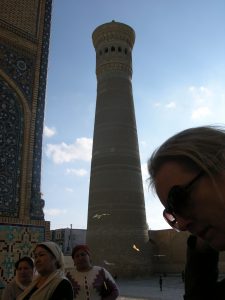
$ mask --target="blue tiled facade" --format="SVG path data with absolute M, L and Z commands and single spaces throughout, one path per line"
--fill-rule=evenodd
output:
M 35 1 L 25 0 L 17 1 L 10 0 L 1 5 L 0 16 L 0 154 L 0 258 L 0 289 L 14 278 L 14 264 L 20 257 L 31 254 L 36 243 L 50 238 L 50 224 L 44 218 L 44 201 L 41 196 L 40 184 L 41 178 L 42 140 L 45 103 L 45 97 L 48 57 L 52 0 L 39 0 Z M 10 14 L 7 13 L 10 8 Z

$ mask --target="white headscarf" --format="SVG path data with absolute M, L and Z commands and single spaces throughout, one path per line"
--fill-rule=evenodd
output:
M 29 299 L 35 300 L 46 299 L 44 300 L 50 299 L 53 293 L 58 285 L 63 279 L 67 279 L 64 274 L 64 259 L 63 254 L 60 248 L 56 243 L 52 242 L 48 241 L 50 242 L 44 242 L 37 244 L 36 248 L 37 247 L 39 246 L 44 248 L 44 247 L 48 249 L 50 253 L 54 256 L 58 265 L 58 269 L 52 272 L 48 277 L 44 284 L 42 285 L 36 290 L 34 292 Z M 34 281 L 27 287 L 23 293 L 18 296 L 17 300 L 21 300 L 31 292 L 34 287 L 36 287 L 38 282 L 40 281 L 41 275 L 38 275 Z
M 64 271 L 64 257 L 62 251 L 59 246 L 55 243 L 50 241 L 45 241 L 47 242 L 38 243 L 36 247 L 40 246 L 44 245 L 43 246 L 47 247 L 52 254 L 53 254 L 56 259 L 57 262 L 59 266 L 58 270 L 59 269 L 63 271 Z

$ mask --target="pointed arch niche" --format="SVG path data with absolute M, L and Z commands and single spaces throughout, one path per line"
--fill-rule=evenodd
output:
M 30 181 L 28 177 L 28 168 L 29 138 L 28 140 L 30 129 L 31 111 L 23 94 L 14 81 L 1 70 L 0 71 L 0 91 L 1 95 L 0 108 L 0 151 L 1 155 L 0 160 L 0 217 L 21 218 L 25 216 L 29 219 L 29 206 L 28 195 L 30 192 Z

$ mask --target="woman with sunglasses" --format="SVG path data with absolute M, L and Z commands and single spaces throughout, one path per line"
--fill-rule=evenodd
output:
M 161 202 L 165 208 L 163 214 L 165 219 L 171 227 L 178 231 L 188 231 L 192 234 L 203 240 L 213 248 L 219 251 L 225 250 L 225 130 L 218 127 L 207 126 L 187 129 L 173 136 L 166 141 L 153 153 L 148 162 L 148 169 L 150 176 L 150 184 L 156 192 Z M 224 291 L 220 293 L 212 299 L 225 299 L 225 286 Z

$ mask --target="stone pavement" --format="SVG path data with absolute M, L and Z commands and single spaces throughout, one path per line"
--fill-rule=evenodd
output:
M 184 292 L 184 285 L 180 275 L 175 275 L 171 276 L 169 275 L 165 277 L 162 277 L 163 281 L 162 286 L 162 291 L 160 291 L 159 282 L 159 276 L 154 276 L 150 278 L 146 279 L 134 279 L 130 280 L 126 279 L 118 279 L 117 281 L 120 291 L 120 295 L 119 300 L 178 300 L 182 300 Z

